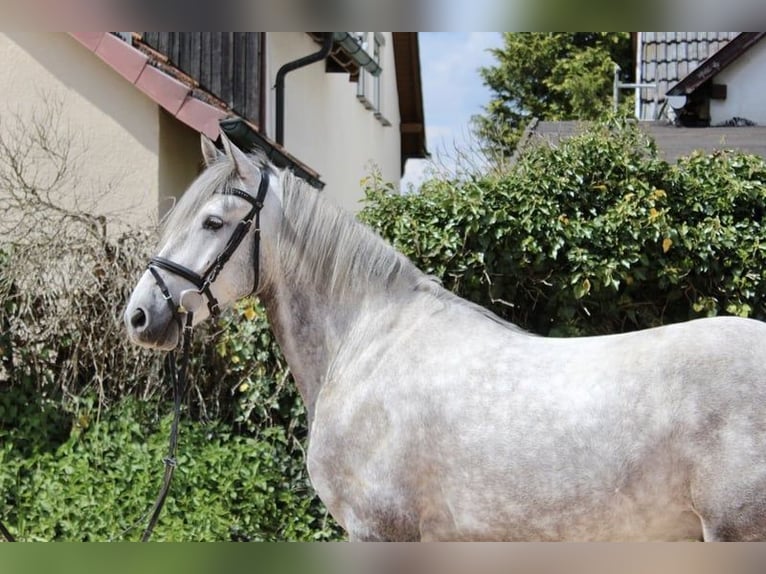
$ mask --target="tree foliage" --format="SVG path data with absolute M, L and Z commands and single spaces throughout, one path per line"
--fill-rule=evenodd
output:
M 474 118 L 476 132 L 489 151 L 507 156 L 512 152 L 527 122 L 533 117 L 545 120 L 593 120 L 601 118 L 612 109 L 612 82 L 615 62 L 623 71 L 623 78 L 629 78 L 631 71 L 631 46 L 629 33 L 504 33 L 504 47 L 491 50 L 498 62 L 493 66 L 481 68 L 480 73 L 486 86 L 491 90 L 492 97 L 483 114 Z

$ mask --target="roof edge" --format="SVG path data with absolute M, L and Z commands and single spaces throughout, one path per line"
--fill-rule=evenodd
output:
M 325 187 L 325 183 L 321 180 L 319 174 L 295 158 L 282 147 L 262 134 L 250 123 L 238 116 L 223 119 L 220 123 L 220 127 L 227 137 L 239 147 L 246 150 L 251 150 L 257 147 L 264 152 L 269 160 L 279 168 L 288 169 L 307 182 L 316 189 L 321 191 Z
M 707 81 L 722 71 L 758 42 L 766 36 L 766 32 L 743 32 L 734 38 L 707 59 L 684 78 L 666 92 L 666 96 L 690 95 Z
M 430 158 L 430 154 L 427 149 L 423 100 L 419 39 L 417 32 L 392 32 L 397 85 L 397 93 L 400 104 L 400 127 L 403 149 L 406 140 L 410 142 L 407 147 L 415 149 L 407 154 L 402 149 L 402 170 L 406 160 L 411 158 L 420 159 Z M 403 113 L 401 102 L 407 98 L 412 102 L 412 114 L 406 117 Z M 405 61 L 411 62 L 411 68 L 407 70 L 402 69 Z M 405 81 L 408 76 L 410 81 Z
M 235 113 L 214 95 L 201 88 L 185 74 L 167 62 L 153 62 L 150 51 L 141 50 L 109 32 L 73 32 L 68 34 L 94 54 L 139 90 L 185 125 L 216 141 L 222 131 L 236 143 L 247 150 L 256 146 L 262 149 L 273 163 L 281 168 L 287 168 L 316 188 L 321 190 L 326 184 L 320 180 L 318 173 L 290 154 L 282 147 L 262 134 L 257 127 Z

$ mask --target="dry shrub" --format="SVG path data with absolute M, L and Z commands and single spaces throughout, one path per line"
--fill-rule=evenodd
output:
M 127 342 L 121 318 L 124 305 L 154 243 L 155 229 L 135 230 L 121 222 L 118 214 L 105 212 L 101 207 L 109 202 L 112 185 L 89 181 L 80 176 L 87 159 L 85 139 L 64 122 L 60 104 L 53 98 L 47 108 L 28 114 L 4 112 L 0 126 L 0 207 L 5 215 L 0 222 L 0 326 L 0 348 L 5 386 L 23 385 L 41 396 L 66 401 L 96 391 L 101 404 L 126 393 L 149 397 L 164 389 L 161 381 L 162 357 L 139 349 Z

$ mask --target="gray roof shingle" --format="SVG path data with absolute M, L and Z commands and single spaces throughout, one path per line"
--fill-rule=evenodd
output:
M 706 128 L 696 127 L 690 128 L 678 127 L 662 122 L 641 122 L 637 125 L 656 141 L 661 157 L 671 163 L 696 151 L 708 153 L 723 149 L 732 149 L 756 155 L 766 159 L 766 127 L 761 126 L 743 127 L 712 127 Z M 564 121 L 539 121 L 528 130 L 515 155 L 516 158 L 528 146 L 543 143 L 555 146 L 565 139 L 583 131 L 588 126 L 588 122 Z

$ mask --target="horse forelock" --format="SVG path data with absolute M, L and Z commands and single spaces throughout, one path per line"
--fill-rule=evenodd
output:
M 174 238 L 182 237 L 189 228 L 190 223 L 205 203 L 210 200 L 213 195 L 233 185 L 236 179 L 236 173 L 233 161 L 227 156 L 221 155 L 217 160 L 210 164 L 204 169 L 167 214 L 162 221 L 160 242 L 162 246 Z M 259 169 L 269 168 L 274 169 L 260 151 L 248 155 Z

